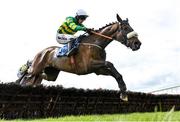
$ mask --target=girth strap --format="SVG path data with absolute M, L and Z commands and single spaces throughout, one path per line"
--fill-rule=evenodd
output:
M 77 72 L 78 74 L 78 72 L 75 59 L 73 55 L 69 57 L 70 59 L 70 61 L 72 69 L 74 69 L 76 74 Z
M 95 44 L 89 43 L 81 43 L 79 44 L 90 46 L 94 46 L 100 49 L 104 49 L 100 46 Z

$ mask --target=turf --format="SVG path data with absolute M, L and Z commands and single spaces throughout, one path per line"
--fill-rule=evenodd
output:
M 172 122 L 176 121 L 179 122 L 180 120 L 180 111 L 174 111 L 173 109 L 168 112 L 158 112 L 144 113 L 140 113 L 122 114 L 114 114 L 96 115 L 87 115 L 81 116 L 68 116 L 56 118 L 37 119 L 27 120 L 17 119 L 19 120 L 0 120 L 0 122 L 19 122 L 57 122 L 68 121 L 72 122 L 75 121 L 82 122 L 91 121 L 95 122 L 102 121 L 117 121 L 115 122 L 124 121 L 134 121 L 138 122 L 145 121 L 153 121 L 159 122 L 159 121 L 163 122 L 170 121 L 168 122 L 174 121 Z

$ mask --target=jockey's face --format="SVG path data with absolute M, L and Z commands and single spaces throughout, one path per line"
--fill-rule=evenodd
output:
M 86 20 L 80 19 L 79 19 L 78 22 L 80 24 L 81 24 Z
M 78 23 L 81 24 L 85 21 L 87 17 L 85 16 L 78 16 Z

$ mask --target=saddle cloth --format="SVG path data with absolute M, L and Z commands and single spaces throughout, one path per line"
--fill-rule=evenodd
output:
M 59 48 L 56 55 L 58 57 L 67 56 L 68 50 L 68 44 L 63 45 L 65 46 Z M 70 48 L 78 48 L 79 44 L 80 38 L 76 38 L 72 43 L 72 47 Z
M 68 44 L 63 45 L 65 46 L 59 48 L 56 54 L 57 57 L 68 56 L 66 55 L 68 52 Z M 86 35 L 80 35 L 80 36 L 74 39 L 72 43 L 72 47 L 70 48 L 78 48 L 79 46 L 80 41 L 81 43 L 82 38 L 86 37 Z
M 62 47 L 59 47 L 58 51 L 57 49 L 57 53 L 56 56 L 59 57 L 66 56 L 66 55 L 68 51 L 68 44 L 66 44 Z

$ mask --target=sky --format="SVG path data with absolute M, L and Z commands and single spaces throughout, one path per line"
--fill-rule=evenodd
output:
M 17 71 L 21 65 L 25 63 L 29 59 L 33 59 L 36 54 L 43 49 L 50 46 L 56 45 L 62 46 L 57 43 L 55 38 L 57 30 L 67 16 L 74 16 L 76 11 L 79 9 L 84 9 L 89 14 L 89 18 L 84 23 L 85 26 L 89 28 L 93 28 L 97 29 L 109 23 L 116 21 L 116 12 L 120 15 L 122 19 L 128 18 L 131 26 L 139 35 L 139 38 L 142 43 L 141 48 L 137 51 L 132 51 L 118 42 L 114 41 L 107 46 L 106 50 L 107 56 L 107 60 L 112 62 L 117 69 L 122 75 L 128 90 L 133 91 L 147 92 L 163 88 L 180 84 L 180 44 L 179 40 L 180 26 L 180 13 L 179 0 L 113 0 L 109 1 L 95 0 L 89 0 L 87 1 L 81 0 L 8 0 L 0 0 L 0 57 L 1 55 L 0 64 L 0 82 L 11 82 L 17 80 Z M 62 85 L 65 87 L 72 87 L 90 89 L 96 89 L 100 88 L 118 90 L 118 85 L 114 78 L 107 76 L 97 76 L 94 74 L 80 76 L 64 72 L 60 72 L 58 79 L 54 82 L 43 81 L 43 85 Z

